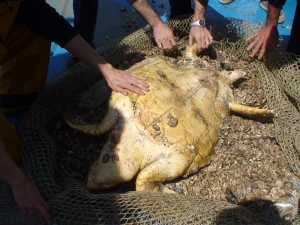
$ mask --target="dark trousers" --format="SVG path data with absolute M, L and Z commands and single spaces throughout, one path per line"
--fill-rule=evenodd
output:
M 169 0 L 170 8 L 171 8 L 170 19 L 171 19 L 177 16 L 182 15 L 189 14 L 193 14 L 194 12 L 194 11 L 191 6 L 191 0 Z
M 92 42 L 94 38 L 94 32 L 96 24 L 97 19 L 98 5 L 98 0 L 73 0 L 74 20 L 74 27 L 87 43 L 92 44 Z
M 300 0 L 297 0 L 297 4 L 295 13 L 293 21 L 292 28 L 289 41 L 287 47 L 287 51 L 292 53 L 300 55 Z

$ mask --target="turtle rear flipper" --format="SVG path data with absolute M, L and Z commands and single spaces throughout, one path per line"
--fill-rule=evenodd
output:
M 275 115 L 272 110 L 265 109 L 261 109 L 253 107 L 240 104 L 236 102 L 230 102 L 229 104 L 229 108 L 232 112 L 236 113 L 252 118 L 262 117 L 270 119 L 274 117 Z

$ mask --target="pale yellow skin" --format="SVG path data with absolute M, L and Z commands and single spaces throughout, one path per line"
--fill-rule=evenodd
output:
M 109 132 L 109 137 L 101 151 L 99 158 L 91 166 L 86 185 L 87 190 L 99 190 L 111 187 L 119 183 L 129 181 L 137 175 L 136 184 L 136 191 L 161 192 L 173 192 L 161 184 L 165 181 L 188 175 L 196 172 L 201 168 L 209 164 L 214 154 L 213 149 L 218 141 L 218 133 L 221 120 L 230 114 L 232 110 L 248 116 L 261 115 L 268 116 L 272 114 L 269 110 L 252 108 L 233 102 L 233 93 L 230 87 L 231 83 L 246 73 L 240 71 L 228 72 L 209 71 L 196 69 L 191 65 L 179 68 L 159 58 L 151 58 L 133 66 L 129 71 L 147 77 L 150 87 L 150 91 L 144 97 L 130 92 L 129 97 L 113 91 L 109 102 L 109 108 L 107 113 L 100 124 L 90 125 L 78 125 L 67 121 L 71 127 L 95 135 L 101 135 Z

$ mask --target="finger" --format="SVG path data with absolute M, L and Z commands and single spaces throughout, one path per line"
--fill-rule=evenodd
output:
M 200 41 L 196 43 L 198 43 L 198 53 L 201 53 L 206 47 L 206 45 L 205 40 L 198 40 Z
M 172 47 L 171 42 L 167 41 L 165 42 L 163 42 L 163 49 L 168 52 L 174 51 L 173 50 L 173 45 Z
M 265 53 L 266 51 L 266 46 L 264 45 L 262 45 L 261 49 L 260 47 L 260 52 L 258 58 L 259 59 L 261 59 Z
M 205 48 L 199 47 L 198 48 L 198 54 L 202 52 Z
M 252 43 L 248 46 L 247 51 L 251 50 L 257 43 L 258 41 L 256 39 L 252 42 L 250 42 Z
M 211 44 L 209 39 L 208 39 L 205 41 L 206 47 L 209 47 Z
M 41 202 L 41 205 L 48 211 L 50 211 L 51 208 L 50 208 L 49 204 L 45 202 Z
M 149 84 L 144 81 L 132 76 L 131 79 L 128 79 L 127 83 L 130 85 L 136 86 L 143 89 L 148 90 L 149 86 Z
M 148 79 L 145 77 L 141 76 L 131 73 L 129 74 L 136 79 L 142 80 L 146 81 Z
M 163 44 L 162 43 L 158 43 L 158 47 L 161 49 L 163 49 Z
M 36 206 L 36 210 L 45 217 L 45 219 L 49 222 L 51 221 L 51 217 L 49 212 L 50 208 L 48 204 L 44 203 L 46 204 L 40 203 L 42 204 L 39 204 Z
M 251 57 L 253 57 L 258 53 L 262 46 L 262 44 L 257 44 L 254 48 L 252 52 Z
M 145 95 L 145 94 L 141 89 L 136 87 L 137 86 L 131 85 L 126 85 L 126 87 L 125 88 L 131 91 L 140 95 Z
M 145 91 L 149 91 L 149 85 L 142 82 L 137 81 L 133 81 L 132 83 L 131 81 L 131 86 L 135 86 Z
M 174 50 L 177 50 L 178 48 L 176 40 L 174 38 L 170 40 L 171 44 L 172 45 Z
M 194 39 L 192 35 L 189 35 L 189 46 L 192 46 L 193 44 Z
M 144 82 L 141 80 L 130 79 L 128 82 L 129 82 L 129 85 L 133 85 L 138 87 L 146 91 L 149 91 L 149 84 L 145 82 Z
M 259 34 L 257 33 L 256 33 L 252 35 L 247 38 L 246 37 L 246 41 L 248 41 L 254 38 Z
M 129 95 L 128 94 L 128 91 L 127 90 L 122 88 L 117 87 L 113 89 L 115 90 L 114 91 L 118 92 L 124 95 L 125 96 Z

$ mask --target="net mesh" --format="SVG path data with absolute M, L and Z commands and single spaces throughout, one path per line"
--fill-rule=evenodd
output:
M 73 94 L 87 89 L 102 77 L 83 62 L 73 67 L 60 71 L 48 84 L 28 113 L 22 126 L 23 146 L 23 160 L 22 169 L 27 176 L 34 183 L 51 206 L 52 212 L 53 224 L 261 224 L 256 215 L 245 208 L 227 202 L 191 196 L 169 194 L 132 192 L 121 194 L 116 193 L 94 194 L 84 189 L 81 183 L 74 179 L 57 177 L 54 172 L 57 164 L 57 146 L 47 131 L 46 127 L 49 121 L 59 113 L 62 107 Z M 268 51 L 262 61 L 251 58 L 246 50 L 247 44 L 244 38 L 256 32 L 260 27 L 252 23 L 228 18 L 216 18 L 208 17 L 207 22 L 215 41 L 213 45 L 215 49 L 233 54 L 243 60 L 247 61 L 257 68 L 269 106 L 276 114 L 274 119 L 276 138 L 294 172 L 299 176 L 300 172 L 299 153 L 300 115 L 296 104 L 300 102 L 299 81 L 300 57 L 283 51 Z M 124 60 L 132 55 L 137 55 L 144 51 L 153 47 L 154 43 L 151 29 L 146 27 L 137 31 L 123 39 L 116 40 L 97 50 L 100 55 L 115 67 L 119 67 Z M 12 192 L 8 185 L 1 184 L 0 218 L 1 224 L 42 224 L 46 223 L 42 217 L 37 214 L 32 217 L 22 216 L 13 198 Z M 181 38 L 189 35 L 191 17 L 181 17 L 168 22 L 176 37 Z M 300 223 L 296 219 L 295 224 Z

